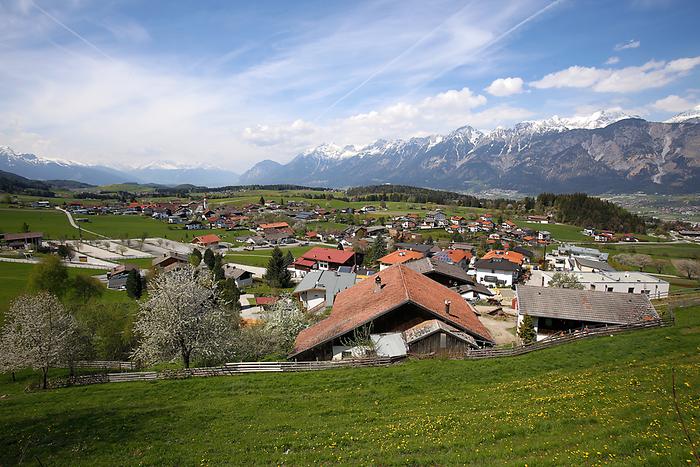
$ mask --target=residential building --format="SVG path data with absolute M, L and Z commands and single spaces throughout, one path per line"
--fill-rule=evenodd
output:
M 301 282 L 295 289 L 293 293 L 302 303 L 306 310 L 313 311 L 332 306 L 336 296 L 339 292 L 355 285 L 357 275 L 352 272 L 345 272 L 322 270 L 314 270 L 307 273 Z
M 354 266 L 361 261 L 352 249 L 339 249 L 318 247 L 314 247 L 295 260 L 293 264 L 294 268 L 304 271 L 308 271 L 312 269 L 327 270 L 336 270 L 342 266 Z
M 152 261 L 152 266 L 155 268 L 165 271 L 165 272 L 180 268 L 188 264 L 189 262 L 187 256 L 182 254 L 171 252 L 166 253 L 162 255 L 164 256 L 154 258 Z
M 501 258 L 521 266 L 525 261 L 527 257 L 517 252 L 510 250 L 507 251 L 503 250 L 490 250 L 480 259 L 487 260 L 495 258 Z
M 490 287 L 510 287 L 515 284 L 521 272 L 521 266 L 504 258 L 492 258 L 490 259 L 482 259 L 477 261 L 474 266 L 476 273 L 476 279 L 478 283 L 486 285 Z
M 441 261 L 435 257 L 430 258 L 423 258 L 407 262 L 406 266 L 418 272 L 443 285 L 450 287 L 466 284 L 473 283 L 473 279 L 467 275 L 466 271 L 458 266 Z
M 622 325 L 658 319 L 658 314 L 649 300 L 648 296 L 643 294 L 631 295 L 588 290 L 536 287 L 519 285 L 516 290 L 518 326 L 522 323 L 525 315 L 532 317 L 538 341 L 567 332 L 582 331 L 608 325 Z
M 390 253 L 379 259 L 380 271 L 397 264 L 401 264 L 410 261 L 422 258 L 424 257 L 423 253 L 416 251 L 406 250 L 402 250 L 400 249 Z
M 601 271 L 597 272 L 571 272 L 586 290 L 633 294 L 644 294 L 654 298 L 662 298 L 668 296 L 670 286 L 668 282 L 649 274 L 633 271 Z M 548 287 L 555 273 L 554 271 L 534 271 L 527 284 L 533 286 Z
M 337 294 L 331 314 L 326 318 L 304 330 L 298 335 L 290 358 L 301 360 L 329 360 L 333 358 L 342 358 L 346 352 L 352 353 L 352 348 L 346 345 L 356 330 L 362 328 L 369 329 L 372 334 L 401 334 L 426 321 L 435 319 L 471 336 L 470 347 L 493 345 L 493 340 L 487 329 L 480 322 L 473 309 L 458 293 L 437 283 L 404 265 L 400 264 L 383 271 Z M 453 342 L 437 333 L 436 338 L 441 349 L 446 352 L 453 350 L 448 347 Z
M 198 236 L 193 239 L 191 243 L 197 246 L 205 248 L 213 248 L 218 247 L 221 240 L 219 236 L 215 234 L 208 234 L 206 235 Z
M 253 285 L 253 273 L 244 269 L 238 267 L 231 263 L 223 263 L 223 269 L 225 278 L 233 278 L 238 288 L 248 287 Z
M 25 232 L 21 233 L 5 233 L 2 237 L 6 246 L 13 249 L 28 248 L 32 247 L 36 248 L 40 247 L 43 241 L 43 233 L 39 232 Z

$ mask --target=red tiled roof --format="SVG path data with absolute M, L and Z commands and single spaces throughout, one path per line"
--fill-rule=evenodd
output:
M 404 263 L 413 260 L 423 258 L 424 254 L 420 252 L 412 250 L 400 249 L 390 253 L 379 259 L 379 263 L 387 264 L 391 265 Z
M 462 250 L 447 250 L 446 252 L 448 256 L 452 262 L 457 263 L 464 259 L 468 260 L 472 258 L 472 253 L 468 251 Z
M 277 229 L 288 228 L 289 226 L 287 222 L 274 222 L 276 223 L 260 224 L 259 227 L 264 230 L 271 229 Z
M 192 243 L 198 243 L 204 245 L 206 245 L 220 242 L 221 240 L 219 236 L 215 234 L 208 234 L 204 235 L 195 237 L 192 241 Z
M 314 266 L 316 264 L 313 260 L 309 260 L 301 258 L 297 258 L 292 264 L 310 268 Z
M 351 249 L 338 250 L 338 249 L 318 247 L 314 247 L 301 256 L 305 259 L 316 261 L 322 261 L 339 264 L 343 264 L 350 260 L 354 255 L 354 251 Z
M 494 258 L 502 258 L 507 260 L 516 264 L 522 265 L 524 261 L 524 255 L 513 251 L 491 250 L 484 255 L 481 259 L 486 260 Z
M 477 317 L 472 307 L 456 292 L 403 265 L 397 265 L 386 269 L 337 294 L 331 314 L 325 319 L 302 331 L 297 337 L 292 355 L 298 354 L 343 335 L 361 326 L 402 305 L 410 302 L 432 313 L 435 317 L 464 331 L 486 340 L 492 341 L 492 337 Z M 382 286 L 380 291 L 375 291 L 375 279 L 381 277 Z M 445 300 L 451 300 L 450 314 L 445 311 Z
M 268 305 L 276 303 L 278 301 L 278 297 L 256 297 L 255 300 L 257 305 Z

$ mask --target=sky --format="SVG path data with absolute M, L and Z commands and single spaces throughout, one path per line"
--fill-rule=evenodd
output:
M 620 110 L 651 120 L 663 120 L 700 104 L 700 2 L 696 0 L 576 0 L 458 1 L 446 0 L 308 1 L 0 0 L 0 144 L 44 157 L 123 167 L 168 161 L 184 165 L 205 165 L 243 172 L 264 158 L 285 162 L 306 149 L 324 143 L 366 145 L 375 140 L 444 134 L 467 124 L 483 131 L 528 120 L 589 114 L 598 109 Z

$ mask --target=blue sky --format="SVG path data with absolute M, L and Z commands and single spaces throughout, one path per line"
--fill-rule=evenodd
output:
M 599 109 L 615 109 L 659 121 L 700 104 L 700 2 L 679 0 L 579 1 L 407 1 L 339 2 L 317 1 L 201 2 L 53 0 L 0 0 L 0 144 L 48 157 L 114 165 L 137 165 L 166 160 L 184 164 L 207 164 L 242 171 L 261 159 L 288 160 L 300 151 L 321 143 L 366 144 L 378 138 L 402 138 L 448 132 L 464 124 L 487 130 L 525 120 L 587 114 Z

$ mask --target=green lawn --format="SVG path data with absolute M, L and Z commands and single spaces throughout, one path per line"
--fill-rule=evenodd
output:
M 580 227 L 566 224 L 542 224 L 529 222 L 521 220 L 513 220 L 520 228 L 529 228 L 536 231 L 549 231 L 554 239 L 564 242 L 574 242 L 590 240 L 590 237 L 585 236 L 581 231 L 584 230 Z
M 3 320 L 3 316 L 9 307 L 12 300 L 27 290 L 28 279 L 31 271 L 34 266 L 33 264 L 0 262 L 0 324 Z M 110 302 L 130 301 L 125 292 L 106 290 L 104 294 L 100 300 Z M 76 268 L 68 268 L 69 276 L 84 275 L 98 275 L 107 272 L 103 270 Z
M 423 360 L 405 363 L 391 368 L 348 369 L 307 373 L 263 374 L 144 383 L 117 383 L 40 392 L 24 392 L 28 382 L 37 380 L 37 374 L 21 373 L 16 384 L 6 374 L 0 378 L 0 465 L 11 465 L 20 462 L 67 465 L 319 464 L 548 465 L 692 465 L 692 458 L 673 409 L 671 394 L 671 369 L 676 369 L 679 402 L 686 424 L 697 442 L 700 423 L 700 307 L 679 312 L 676 327 L 592 339 L 519 357 L 480 361 Z
M 43 232 L 45 238 L 56 239 L 64 238 L 69 239 L 78 238 L 78 231 L 70 225 L 65 214 L 56 210 L 2 208 L 0 211 L 0 232 L 6 232 L 15 233 L 20 232 L 24 221 L 28 224 L 31 231 Z M 92 238 L 92 236 L 87 234 L 83 238 Z
M 274 249 L 256 249 L 252 251 L 242 251 L 226 254 L 225 259 L 231 262 L 252 266 L 262 267 L 266 267 L 273 250 Z M 280 249 L 285 253 L 290 250 L 295 258 L 296 258 L 312 248 L 314 246 L 298 246 L 294 247 L 285 247 Z

